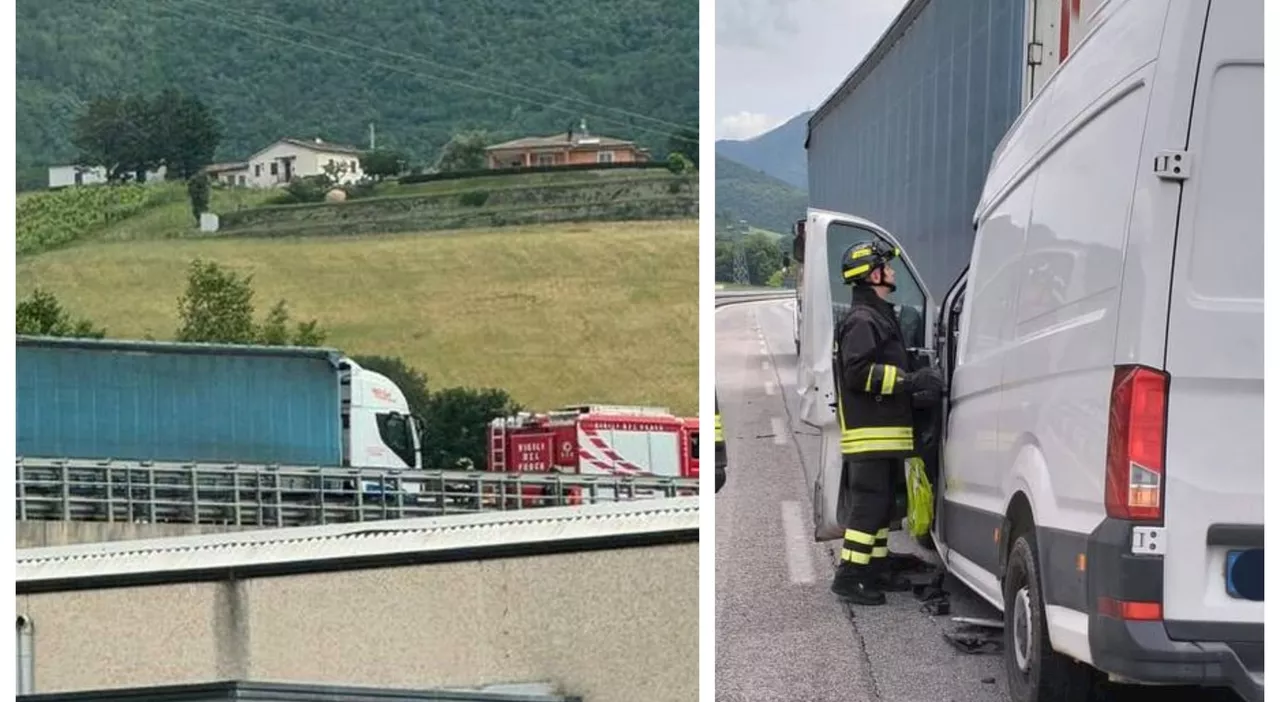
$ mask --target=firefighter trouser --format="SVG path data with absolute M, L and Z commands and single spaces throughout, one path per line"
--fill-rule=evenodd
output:
M 894 503 L 893 492 L 895 473 L 902 471 L 902 459 L 851 460 L 845 456 L 840 496 L 838 500 L 838 518 L 845 530 L 841 553 L 841 561 L 868 575 L 882 569 L 888 555 L 888 538 Z

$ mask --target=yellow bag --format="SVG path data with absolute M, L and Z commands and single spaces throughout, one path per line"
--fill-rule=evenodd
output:
M 934 499 L 932 487 L 926 474 L 924 461 L 916 456 L 906 460 L 907 508 L 906 530 L 914 538 L 920 538 L 928 534 L 931 526 Z

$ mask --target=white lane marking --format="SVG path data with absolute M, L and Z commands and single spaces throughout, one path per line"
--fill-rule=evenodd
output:
M 774 443 L 780 445 L 787 445 L 789 438 L 789 433 L 783 419 L 779 417 L 773 417 L 771 421 Z
M 774 382 L 770 381 L 766 381 L 765 385 L 765 389 L 766 395 L 771 396 L 777 394 L 777 386 Z
M 795 501 L 782 501 L 781 512 L 789 577 L 793 584 L 812 584 L 815 580 L 814 566 L 809 548 L 809 543 L 805 538 L 804 521 L 799 503 Z

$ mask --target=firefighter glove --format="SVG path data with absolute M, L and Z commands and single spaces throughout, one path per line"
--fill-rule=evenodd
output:
M 907 376 L 908 385 L 913 395 L 913 400 L 918 397 L 922 399 L 929 398 L 931 402 L 935 402 L 941 397 L 945 384 L 939 371 L 930 367 L 911 372 Z

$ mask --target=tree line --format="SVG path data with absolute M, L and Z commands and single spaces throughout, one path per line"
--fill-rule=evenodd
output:
M 316 320 L 294 320 L 284 299 L 277 302 L 258 321 L 252 275 L 241 275 L 214 262 L 196 259 L 189 263 L 186 288 L 177 301 L 179 323 L 173 337 L 179 342 L 318 347 L 324 345 L 329 335 Z M 445 470 L 484 466 L 487 459 L 487 426 L 490 420 L 522 411 L 504 389 L 459 387 L 430 389 L 427 375 L 397 357 L 374 355 L 354 355 L 350 357 L 363 368 L 385 375 L 403 391 L 411 412 L 423 418 L 425 425 L 422 450 L 423 466 L 427 469 Z M 22 335 L 86 338 L 108 338 L 107 330 L 73 314 L 49 291 L 37 289 L 16 305 L 16 333 Z

